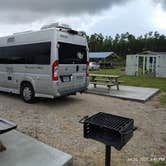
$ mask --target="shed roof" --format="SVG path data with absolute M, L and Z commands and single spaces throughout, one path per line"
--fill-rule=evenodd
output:
M 149 51 L 145 51 L 138 54 L 145 55 L 166 55 L 166 52 L 157 52 Z
M 109 56 L 113 56 L 114 54 L 114 52 L 90 52 L 89 54 L 89 58 L 104 58 L 102 59 L 109 57 Z

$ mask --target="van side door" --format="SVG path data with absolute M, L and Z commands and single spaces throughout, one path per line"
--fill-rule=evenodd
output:
M 0 49 L 0 87 L 3 87 L 4 83 L 4 75 L 5 73 L 3 61 L 3 50 L 1 46 Z
M 6 70 L 5 83 L 7 88 L 12 88 L 13 76 L 13 65 L 8 65 L 6 66 Z
M 4 82 L 6 87 L 10 89 L 13 89 L 18 90 L 19 84 L 19 77 L 23 77 L 23 76 L 19 74 L 23 73 L 24 75 L 23 65 L 25 62 L 25 58 L 24 54 L 25 54 L 22 48 L 22 46 L 7 46 L 9 47 L 4 47 L 3 54 L 5 58 L 5 67 L 6 73 L 5 78 L 5 82 Z

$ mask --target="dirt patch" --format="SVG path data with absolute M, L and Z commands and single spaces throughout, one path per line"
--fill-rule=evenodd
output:
M 148 160 L 143 162 L 143 157 L 150 160 L 153 156 L 160 157 L 166 154 L 166 124 L 165 126 L 166 118 L 166 107 L 158 105 L 158 100 L 156 97 L 144 104 L 142 103 L 123 100 L 107 97 L 105 97 L 87 94 L 79 95 L 72 97 L 67 97 L 63 99 L 50 100 L 46 99 L 40 100 L 38 103 L 31 105 L 22 102 L 18 96 L 6 94 L 0 94 L 0 115 L 1 117 L 14 122 L 18 125 L 18 130 L 31 136 L 43 142 L 59 149 L 72 155 L 74 159 L 74 166 L 100 166 L 104 165 L 104 156 L 105 150 L 103 144 L 90 140 L 83 139 L 83 132 L 82 125 L 77 122 L 86 115 L 92 115 L 99 112 L 105 112 L 127 117 L 135 119 L 135 124 L 138 128 L 130 142 L 119 152 L 112 148 L 112 160 L 113 166 L 131 166 L 135 165 L 148 166 L 149 164 Z

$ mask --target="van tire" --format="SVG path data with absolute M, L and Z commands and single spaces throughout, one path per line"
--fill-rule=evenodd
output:
M 25 102 L 31 104 L 35 102 L 35 93 L 33 87 L 30 83 L 24 83 L 21 85 L 21 89 L 20 92 L 21 96 L 24 101 Z

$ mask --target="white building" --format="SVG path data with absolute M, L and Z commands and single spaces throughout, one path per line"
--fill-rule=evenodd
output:
M 153 52 L 147 51 L 142 53 L 133 55 L 127 55 L 126 62 L 126 74 L 129 75 L 133 75 L 137 76 L 142 75 L 148 76 L 161 77 L 165 77 L 166 79 L 166 52 Z

